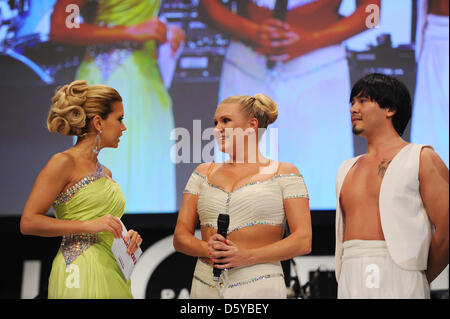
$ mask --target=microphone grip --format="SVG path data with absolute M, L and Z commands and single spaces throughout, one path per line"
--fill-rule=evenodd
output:
M 213 272 L 213 279 L 216 281 L 218 281 L 221 274 L 223 270 L 221 269 L 216 268 L 214 267 Z M 218 233 L 224 237 L 225 239 L 227 235 L 227 233 L 226 231 L 222 232 L 218 231 Z M 218 264 L 214 263 L 214 266 L 217 265 Z
M 226 240 L 227 236 L 227 229 L 218 229 L 218 232 L 217 233 L 224 237 Z
M 217 225 L 218 225 L 218 232 L 216 232 L 225 238 L 227 237 L 228 228 L 229 224 L 229 215 L 225 214 L 219 214 Z M 213 269 L 213 277 L 214 281 L 219 281 L 219 278 L 222 272 L 222 269 L 219 269 L 214 267 Z M 217 264 L 215 262 L 214 266 Z

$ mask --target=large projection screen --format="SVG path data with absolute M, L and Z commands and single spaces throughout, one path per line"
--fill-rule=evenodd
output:
M 185 31 L 186 41 L 174 55 L 168 43 L 158 45 L 154 42 L 148 45 L 147 52 L 155 55 L 147 58 L 142 48 L 126 41 L 85 45 L 70 42 L 70 33 L 77 30 L 68 28 L 66 43 L 51 41 L 52 19 L 60 8 L 56 0 L 0 1 L 0 92 L 4 120 L 0 130 L 0 141 L 2 157 L 0 191 L 2 204 L 0 216 L 20 215 L 38 173 L 53 154 L 65 150 L 75 142 L 73 137 L 50 134 L 45 127 L 51 98 L 57 88 L 76 79 L 86 78 L 90 84 L 103 83 L 115 87 L 124 98 L 126 141 L 116 149 L 104 149 L 99 160 L 111 169 L 114 179 L 121 185 L 127 200 L 127 213 L 176 213 L 180 207 L 184 188 L 190 175 L 197 165 L 214 157 L 213 136 L 206 133 L 213 127 L 213 116 L 218 103 L 226 92 L 245 94 L 266 93 L 266 87 L 248 83 L 244 78 L 236 78 L 235 82 L 224 79 L 233 67 L 255 80 L 260 74 L 248 48 L 204 20 L 199 13 L 199 1 L 109 1 L 117 4 L 113 12 L 123 18 L 151 9 L 154 16 Z M 379 72 L 396 76 L 406 84 L 415 99 L 418 70 L 416 49 L 417 27 L 420 21 L 420 1 L 402 0 L 382 0 L 378 24 L 324 51 L 309 53 L 305 62 L 284 65 L 287 85 L 278 80 L 279 89 L 275 90 L 269 74 L 261 80 L 275 92 L 273 97 L 279 108 L 279 119 L 271 126 L 278 130 L 278 151 L 275 159 L 295 164 L 305 179 L 310 195 L 310 210 L 335 210 L 336 200 L 334 192 L 337 169 L 343 160 L 365 152 L 364 140 L 351 134 L 349 89 L 356 80 L 368 73 Z M 448 118 L 442 127 L 429 122 L 412 121 L 403 136 L 406 141 L 431 144 L 448 165 Z M 78 7 L 80 15 L 70 23 L 98 23 L 107 1 L 78 1 L 81 5 L 65 9 L 65 15 L 75 14 Z M 429 86 L 434 94 L 443 98 L 448 110 L 448 86 L 430 77 Z M 342 0 L 338 12 L 343 17 L 352 15 L 360 1 Z M 222 1 L 225 7 L 236 12 L 240 1 Z M 342 78 L 342 86 L 327 85 L 328 77 Z M 424 142 L 419 134 L 412 135 L 415 131 L 432 132 Z M 432 110 L 438 105 L 414 105 L 413 112 L 422 107 Z M 317 1 L 292 1 L 292 6 L 306 5 Z M 234 50 L 236 60 L 232 60 L 230 50 Z M 447 39 L 447 71 L 448 75 L 448 43 Z M 259 1 L 262 6 L 271 1 Z M 347 66 L 344 72 L 338 64 Z M 324 67 L 335 71 L 325 72 Z M 446 143 L 447 148 L 438 148 Z

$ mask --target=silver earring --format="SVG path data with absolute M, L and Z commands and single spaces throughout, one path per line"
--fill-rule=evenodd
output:
M 94 143 L 94 147 L 93 145 L 92 151 L 93 153 L 98 154 L 100 150 L 100 142 L 101 138 L 100 136 L 102 132 L 101 128 L 95 138 Z

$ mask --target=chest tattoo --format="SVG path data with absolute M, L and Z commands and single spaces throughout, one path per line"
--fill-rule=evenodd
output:
M 379 175 L 382 179 L 383 178 L 387 169 L 387 168 L 392 160 L 385 160 L 383 159 L 378 166 L 378 177 Z

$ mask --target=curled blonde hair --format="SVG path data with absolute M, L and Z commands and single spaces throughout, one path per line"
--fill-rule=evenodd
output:
M 47 127 L 50 132 L 66 135 L 75 135 L 80 136 L 88 132 L 90 120 L 96 115 L 100 115 L 104 120 L 112 110 L 112 103 L 118 101 L 122 101 L 120 94 L 114 89 L 105 85 L 88 85 L 85 80 L 77 80 L 58 89 L 52 99 L 52 104 L 50 108 L 47 120 Z
M 258 128 L 265 128 L 276 120 L 278 116 L 278 108 L 276 103 L 268 96 L 262 93 L 258 93 L 253 96 L 243 95 L 235 95 L 227 98 L 220 103 L 236 103 L 241 106 L 241 110 L 247 114 L 249 118 L 255 117 L 258 121 Z

